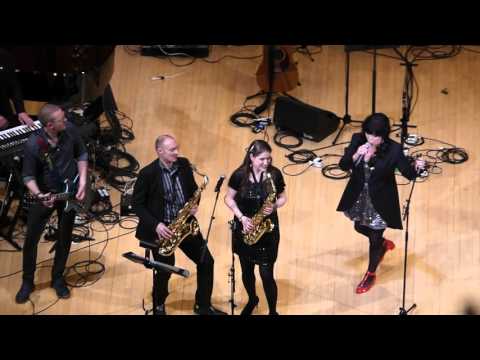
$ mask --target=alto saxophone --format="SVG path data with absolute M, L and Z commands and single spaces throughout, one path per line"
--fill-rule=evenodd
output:
M 198 221 L 194 218 L 189 221 L 191 217 L 190 213 L 193 207 L 198 206 L 200 195 L 207 185 L 209 181 L 208 177 L 204 174 L 204 183 L 196 190 L 194 194 L 178 213 L 175 219 L 168 227 L 173 234 L 170 239 L 162 238 L 158 239 L 159 249 L 159 253 L 164 256 L 168 256 L 171 255 L 185 238 L 190 235 L 197 235 L 199 231 L 199 226 Z
M 271 191 L 268 195 L 265 201 L 260 209 L 252 218 L 253 230 L 243 236 L 243 241 L 248 245 L 252 245 L 258 242 L 262 236 L 266 233 L 273 231 L 275 226 L 271 220 L 272 219 L 265 219 L 264 210 L 267 206 L 273 206 L 276 200 L 276 188 L 270 173 L 267 173 L 267 177 L 270 181 L 271 185 Z

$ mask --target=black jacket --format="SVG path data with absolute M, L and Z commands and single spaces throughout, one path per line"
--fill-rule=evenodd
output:
M 157 239 L 156 228 L 158 224 L 162 221 L 164 214 L 164 189 L 159 160 L 157 159 L 141 170 L 135 184 L 132 200 L 132 205 L 134 210 L 139 218 L 139 223 L 136 232 L 136 237 L 143 241 L 152 242 Z M 178 174 L 186 202 L 190 199 L 198 187 L 195 181 L 192 169 L 187 158 L 178 158 L 177 163 L 179 167 Z
M 402 229 L 402 224 L 399 201 L 397 186 L 395 178 L 395 169 L 398 169 L 407 179 L 412 180 L 417 176 L 416 171 L 404 154 L 401 145 L 388 138 L 388 148 L 386 153 L 380 158 L 378 155 L 373 165 L 374 169 L 369 180 L 369 191 L 372 203 L 375 209 L 387 223 L 389 228 Z M 345 171 L 352 170 L 351 176 L 336 211 L 345 211 L 351 208 L 359 196 L 363 188 L 364 181 L 363 160 L 355 166 L 352 159 L 358 147 L 366 143 L 366 137 L 361 133 L 357 133 L 352 136 L 352 140 L 339 164 L 340 168 Z

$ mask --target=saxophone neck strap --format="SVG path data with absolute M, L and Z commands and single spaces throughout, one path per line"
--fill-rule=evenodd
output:
M 264 172 L 261 172 L 260 176 L 260 180 L 258 182 L 255 175 L 255 174 L 252 167 L 251 169 L 250 167 L 250 171 L 252 175 L 254 181 L 255 182 L 253 183 L 260 184 L 263 182 Z

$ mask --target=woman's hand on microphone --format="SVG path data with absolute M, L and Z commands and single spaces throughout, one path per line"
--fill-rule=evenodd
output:
M 425 170 L 426 165 L 426 161 L 421 159 L 416 159 L 415 162 L 415 168 L 417 172 L 420 172 Z
M 368 142 L 358 147 L 356 152 L 353 156 L 353 161 L 356 162 L 357 162 L 359 158 L 364 157 L 365 155 L 368 151 L 370 147 L 370 145 Z

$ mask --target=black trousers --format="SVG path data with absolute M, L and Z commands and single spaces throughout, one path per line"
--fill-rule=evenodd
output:
M 200 233 L 195 236 L 190 236 L 183 240 L 179 247 L 189 259 L 191 259 L 197 266 L 197 288 L 195 296 L 195 302 L 201 307 L 208 307 L 211 303 L 211 297 L 213 289 L 214 260 L 207 247 L 203 262 L 200 261 L 203 245 L 207 244 Z M 168 284 L 171 274 L 163 271 L 155 271 L 153 300 L 155 306 L 164 304 L 168 294 Z M 153 256 L 156 261 L 162 262 L 173 266 L 175 262 L 175 254 L 168 256 L 163 256 L 153 249 Z
M 36 266 L 38 243 L 48 220 L 56 208 L 58 216 L 58 229 L 55 249 L 54 264 L 52 270 L 52 282 L 62 278 L 64 272 L 70 249 L 72 237 L 72 233 L 76 211 L 71 211 L 67 213 L 63 211 L 66 202 L 57 202 L 53 208 L 48 208 L 40 204 L 35 204 L 29 209 L 27 224 L 27 233 L 23 249 L 23 280 L 33 283 Z

